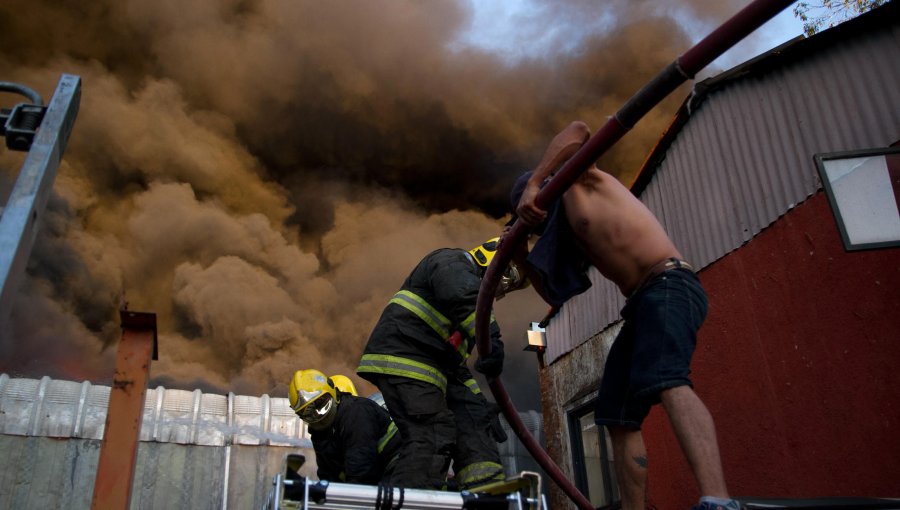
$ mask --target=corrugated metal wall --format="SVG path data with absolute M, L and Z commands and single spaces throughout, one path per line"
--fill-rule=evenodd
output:
M 306 448 L 312 446 L 305 425 L 292 411 L 286 398 L 207 394 L 199 390 L 189 391 L 159 387 L 147 390 L 139 440 L 210 446 L 243 445 L 268 445 Z M 0 374 L 0 434 L 92 439 L 102 439 L 104 430 L 110 387 L 83 382 L 77 382 L 49 379 L 10 378 L 5 374 Z
M 543 470 L 532 457 L 524 445 L 515 434 L 502 413 L 499 416 L 501 424 L 507 436 L 507 441 L 498 445 L 500 451 L 501 461 L 504 466 L 506 475 L 510 477 L 524 471 L 538 472 L 543 475 Z M 543 445 L 543 416 L 535 411 L 519 412 L 520 419 L 525 427 L 539 443 Z
M 687 260 L 701 269 L 746 242 L 821 187 L 813 158 L 814 154 L 888 146 L 900 137 L 900 31 L 895 20 L 893 26 L 857 35 L 839 43 L 818 43 L 815 38 L 797 43 L 803 45 L 804 57 L 779 60 L 775 54 L 762 72 L 758 61 L 752 71 L 726 79 L 712 78 L 709 82 L 721 81 L 696 109 L 669 148 L 640 199 L 656 214 Z M 569 301 L 547 328 L 547 362 L 551 362 L 615 323 L 625 300 L 615 287 L 592 269 L 593 288 Z
M 141 428 L 131 509 L 154 509 L 189 508 L 194 509 L 261 508 L 270 489 L 273 476 L 282 470 L 284 457 L 289 453 L 303 453 L 310 461 L 302 473 L 307 476 L 315 476 L 314 456 L 305 426 L 294 414 L 285 398 L 211 394 L 158 387 L 147 391 Z M 5 459 L 0 468 L 0 509 L 90 508 L 110 389 L 106 386 L 49 379 L 12 379 L 0 373 L 0 458 Z
M 269 446 L 236 445 L 223 447 L 151 442 L 141 442 L 139 446 L 130 508 L 147 510 L 196 509 L 235 509 L 262 508 L 272 484 L 273 476 L 282 470 L 284 458 L 288 453 L 302 453 L 311 457 L 313 453 L 304 449 Z M 0 434 L 0 453 L 4 460 L 0 469 L 0 509 L 19 510 L 62 508 L 74 510 L 90 509 L 101 440 L 4 435 Z M 305 476 L 313 475 L 305 467 Z

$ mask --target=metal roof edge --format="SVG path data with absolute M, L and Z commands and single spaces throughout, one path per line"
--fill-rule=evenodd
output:
M 897 24 L 900 19 L 900 5 L 896 2 L 889 2 L 857 17 L 809 37 L 801 35 L 716 75 L 696 83 L 690 94 L 685 98 L 670 124 L 660 137 L 645 159 L 630 187 L 632 194 L 639 197 L 653 178 L 669 147 L 687 122 L 693 112 L 700 108 L 710 94 L 744 78 L 761 75 L 776 68 L 788 65 L 813 53 L 822 51 L 833 45 L 846 42 L 847 37 L 867 33 L 874 28 L 886 27 Z

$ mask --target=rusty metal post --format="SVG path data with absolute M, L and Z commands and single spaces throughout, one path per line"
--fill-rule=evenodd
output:
M 151 359 L 157 359 L 156 314 L 121 310 L 120 315 L 123 332 L 119 346 L 95 482 L 91 510 L 125 510 L 129 508 L 149 369 Z

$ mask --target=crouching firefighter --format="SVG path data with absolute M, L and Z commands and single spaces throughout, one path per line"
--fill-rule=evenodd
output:
M 289 399 L 293 410 L 307 425 L 310 431 L 317 464 L 317 476 L 322 480 L 373 485 L 388 481 L 397 459 L 401 443 L 397 428 L 387 411 L 376 402 L 366 398 L 356 396 L 356 390 L 351 381 L 344 376 L 327 377 L 318 370 L 307 369 L 295 372 L 289 386 Z
M 444 248 L 432 252 L 419 262 L 386 307 L 371 334 L 357 369 L 357 374 L 378 386 L 402 437 L 400 458 L 390 482 L 395 486 L 433 490 L 447 487 L 446 477 L 452 460 L 455 477 L 453 481 L 460 491 L 505 478 L 497 446 L 496 427 L 491 426 L 497 415 L 490 412 L 486 400 L 465 363 L 475 345 L 474 319 L 477 297 L 482 277 L 496 251 L 498 241 L 496 237 L 471 250 Z M 499 327 L 491 314 L 491 354 L 476 361 L 475 368 L 489 377 L 496 377 L 501 373 L 504 353 Z M 511 265 L 500 286 L 501 294 L 523 287 L 525 281 Z

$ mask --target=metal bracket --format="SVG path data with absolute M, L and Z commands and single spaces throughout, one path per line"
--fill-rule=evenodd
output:
M 39 127 L 44 117 L 47 107 L 39 105 L 19 103 L 10 111 L 4 109 L 0 114 L 0 121 L 2 125 L 0 129 L 0 135 L 5 136 L 7 149 L 21 151 L 26 151 L 30 149 Z

